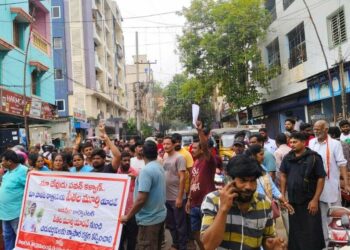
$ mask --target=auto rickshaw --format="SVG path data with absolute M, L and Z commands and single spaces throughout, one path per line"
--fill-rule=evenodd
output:
M 233 128 L 228 128 L 212 129 L 211 132 L 212 136 L 218 141 L 219 153 L 220 156 L 223 162 L 224 167 L 226 166 L 228 162 L 234 155 L 233 148 L 233 144 L 236 138 L 235 138 L 237 133 L 241 131 L 245 131 L 245 136 L 244 141 L 248 141 L 250 134 L 254 133 L 258 133 L 259 129 L 265 126 L 263 125 L 243 125 Z

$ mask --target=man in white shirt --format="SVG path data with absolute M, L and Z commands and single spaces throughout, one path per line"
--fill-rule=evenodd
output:
M 143 142 L 139 140 L 137 141 L 136 141 L 134 145 L 135 147 L 135 156 L 130 159 L 130 166 L 132 167 L 139 172 L 140 172 L 143 167 L 145 166 L 145 162 L 143 158 Z
M 321 155 L 326 173 L 327 174 L 323 191 L 320 198 L 320 206 L 322 221 L 323 232 L 324 234 L 326 247 L 328 243 L 328 225 L 329 221 L 327 217 L 327 211 L 330 206 L 341 206 L 340 179 L 340 173 L 342 176 L 344 181 L 344 185 L 345 189 L 349 192 L 350 188 L 347 177 L 346 161 L 343 154 L 343 150 L 340 142 L 331 138 L 328 134 L 329 124 L 323 120 L 318 120 L 314 125 L 313 130 L 316 138 L 310 140 L 309 144 L 309 148 L 315 151 Z
M 340 139 L 341 141 L 349 143 L 350 139 L 350 122 L 347 120 L 343 120 L 339 122 L 339 126 L 341 130 L 342 133 L 341 134 Z
M 22 228 L 23 231 L 30 232 L 36 232 L 37 230 L 36 226 L 37 222 L 37 220 L 34 215 L 35 215 L 36 208 L 37 206 L 35 202 L 33 202 L 30 206 L 28 210 L 29 210 L 29 214 L 25 217 L 24 222 Z
M 269 138 L 267 129 L 265 128 L 260 128 L 259 131 L 260 135 L 263 137 L 264 141 L 264 149 L 268 151 L 273 154 L 277 148 L 275 140 Z

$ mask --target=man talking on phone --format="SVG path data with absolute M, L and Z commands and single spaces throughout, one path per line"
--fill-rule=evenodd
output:
M 201 232 L 201 238 L 205 249 L 233 249 L 242 250 L 259 249 L 262 247 L 266 250 L 285 250 L 287 245 L 283 239 L 275 237 L 275 228 L 273 223 L 271 206 L 270 202 L 266 200 L 264 195 L 261 195 L 256 192 L 257 184 L 257 178 L 262 175 L 262 171 L 257 162 L 244 155 L 238 155 L 229 161 L 227 168 L 227 174 L 230 179 L 222 190 L 209 193 L 204 200 L 201 208 L 203 214 Z

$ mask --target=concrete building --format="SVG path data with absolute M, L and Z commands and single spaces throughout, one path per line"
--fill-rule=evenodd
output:
M 51 44 L 52 33 L 51 32 L 51 8 L 49 0 L 44 1 L 34 0 L 23 1 L 9 0 L 0 4 L 1 27 L 0 32 L 0 120 L 1 127 L 0 132 L 0 140 L 5 147 L 7 143 L 13 144 L 23 142 L 24 136 L 20 136 L 24 126 L 23 122 L 24 116 L 28 116 L 30 125 L 46 123 L 54 118 L 55 114 L 53 105 L 55 102 L 54 79 L 54 71 Z M 33 143 L 41 143 L 50 142 L 47 126 L 36 126 L 35 130 L 40 132 L 34 134 L 31 138 Z M 5 136 L 9 129 L 15 129 L 10 134 Z M 44 134 L 45 132 L 46 136 L 38 138 Z
M 261 44 L 262 53 L 267 66 L 281 66 L 280 74 L 271 81 L 271 88 L 269 93 L 265 93 L 263 102 L 249 110 L 249 118 L 255 123 L 266 123 L 272 137 L 280 131 L 284 131 L 284 121 L 288 116 L 306 122 L 311 122 L 320 118 L 332 119 L 331 101 L 325 62 L 322 53 L 316 34 L 304 4 L 302 0 L 268 0 L 265 7 L 271 12 L 273 20 L 268 30 L 266 38 Z M 338 65 L 341 53 L 346 60 L 344 77 L 345 81 L 346 92 L 350 92 L 349 74 L 350 70 L 349 60 L 350 44 L 348 38 L 350 31 L 350 2 L 346 0 L 332 0 L 328 1 L 308 0 L 307 2 L 321 38 L 332 73 L 332 80 L 336 103 L 337 115 L 340 120 L 341 107 L 340 94 L 341 88 Z
M 155 108 L 155 99 L 153 95 L 152 89 L 154 82 L 152 69 L 148 59 L 146 55 L 139 55 L 139 76 L 140 98 L 140 102 L 141 122 L 145 122 L 152 125 L 156 115 Z M 126 66 L 126 83 L 128 91 L 128 105 L 129 111 L 128 118 L 136 119 L 137 101 L 137 87 L 136 60 L 136 56 L 133 56 L 134 64 Z
M 57 35 L 65 44 L 64 48 L 55 52 L 58 70 L 62 73 L 62 79 L 56 79 L 57 104 L 61 109 L 59 113 L 62 118 L 62 124 L 56 126 L 55 131 L 60 138 L 67 139 L 67 144 L 75 137 L 76 133 L 80 133 L 85 137 L 95 136 L 98 123 L 103 120 L 106 126 L 106 130 L 109 135 L 117 138 L 127 113 L 126 102 L 125 75 L 124 40 L 121 24 L 121 15 L 116 2 L 108 0 L 53 0 L 53 9 L 57 9 L 61 12 L 56 24 L 58 28 Z M 69 133 L 68 137 L 59 133 L 65 127 L 65 134 Z M 68 115 L 71 119 L 65 119 Z

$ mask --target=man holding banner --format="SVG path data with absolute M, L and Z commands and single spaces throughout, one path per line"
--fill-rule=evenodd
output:
M 6 150 L 1 157 L 1 161 L 2 165 L 7 171 L 2 179 L 2 183 L 0 187 L 0 219 L 2 222 L 2 226 L 5 248 L 5 250 L 11 250 L 14 248 L 22 202 L 28 169 L 28 168 L 21 164 L 19 164 L 19 160 L 17 155 L 14 151 L 10 150 Z
M 136 214 L 136 220 L 139 227 L 137 243 L 137 249 L 142 250 L 160 250 L 162 242 L 164 238 L 164 223 L 166 216 L 166 209 L 165 205 L 166 197 L 165 176 L 164 169 L 157 160 L 157 146 L 155 142 L 151 141 L 145 141 L 143 148 L 143 152 L 146 165 L 141 170 L 137 179 L 134 194 L 134 203 L 129 213 L 120 219 L 123 224 L 127 223 Z

